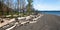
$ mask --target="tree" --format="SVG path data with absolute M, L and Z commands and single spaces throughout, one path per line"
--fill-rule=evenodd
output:
M 29 15 L 32 11 L 32 4 L 33 0 L 27 0 L 28 2 L 27 8 L 27 12 L 29 12 Z
M 3 4 L 4 0 L 0 0 L 2 1 L 2 8 L 3 8 Z M 3 9 L 2 10 L 2 15 L 4 15 Z
M 20 0 L 17 0 L 18 6 L 19 14 L 20 12 Z

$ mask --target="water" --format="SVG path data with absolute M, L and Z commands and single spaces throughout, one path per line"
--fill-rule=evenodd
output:
M 60 16 L 60 11 L 42 11 L 39 13 L 46 14 L 50 14 Z

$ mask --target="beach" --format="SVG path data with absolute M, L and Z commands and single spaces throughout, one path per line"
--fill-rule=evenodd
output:
M 31 23 L 30 24 L 31 20 L 30 22 L 28 21 L 20 23 L 22 24 L 17 24 L 16 26 L 16 24 L 13 26 L 9 28 L 5 29 L 0 29 L 1 30 L 10 30 L 8 29 L 12 30 L 60 30 L 60 16 L 53 15 L 47 14 L 42 14 L 43 16 L 37 19 L 37 22 L 33 23 Z M 28 22 L 30 23 L 26 23 L 27 22 Z M 13 29 L 11 29 L 11 28 L 12 28 Z
M 18 26 L 29 24 L 32 24 L 37 22 L 39 18 L 40 18 L 44 15 L 40 14 L 37 14 L 39 15 L 33 15 L 35 16 L 31 15 L 26 17 L 18 17 L 19 20 L 18 21 L 20 22 L 16 22 L 15 18 L 9 20 L 3 19 L 7 22 L 0 23 L 0 27 L 3 27 L 1 28 L 0 29 L 6 29 L 4 30 L 11 29 L 12 29 Z M 32 18 L 33 18 L 33 19 L 32 20 Z
M 60 17 L 55 15 L 52 15 L 44 14 L 45 15 L 38 19 L 38 22 L 32 24 L 28 24 L 25 26 L 20 26 L 22 27 L 18 26 L 16 29 L 16 27 L 11 30 L 60 30 Z

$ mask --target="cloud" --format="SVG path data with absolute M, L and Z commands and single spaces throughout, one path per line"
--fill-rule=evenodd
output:
M 60 11 L 60 6 L 59 5 L 55 6 L 57 5 L 45 5 L 41 4 L 38 4 L 34 5 L 34 8 L 39 10 L 40 11 Z
M 35 0 L 33 4 L 34 8 L 37 10 L 38 9 L 40 11 L 60 11 L 60 0 Z

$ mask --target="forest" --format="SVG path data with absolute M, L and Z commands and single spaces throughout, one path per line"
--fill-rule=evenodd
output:
M 34 13 L 34 10 L 32 2 L 33 4 L 33 0 L 27 0 L 28 4 L 27 5 L 25 0 L 0 0 L 0 5 L 1 3 L 0 8 L 0 18 L 2 16 L 6 17 L 7 15 L 11 15 L 11 17 L 15 17 L 12 15 L 24 16 L 30 15 L 30 14 Z

